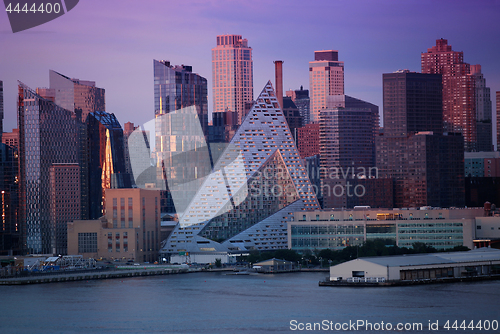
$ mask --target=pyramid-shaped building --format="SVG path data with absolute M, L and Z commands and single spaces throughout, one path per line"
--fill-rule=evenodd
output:
M 199 255 L 254 250 L 274 250 L 287 248 L 287 222 L 293 219 L 293 211 L 320 209 L 319 205 L 289 128 L 270 82 L 268 82 L 229 144 L 223 151 L 214 165 L 213 172 L 204 179 L 203 184 L 186 209 L 179 217 L 179 222 L 163 245 L 162 252 L 164 256 L 179 254 Z

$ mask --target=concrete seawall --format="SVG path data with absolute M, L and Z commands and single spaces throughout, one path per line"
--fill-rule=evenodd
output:
M 166 268 L 155 268 L 135 269 L 124 270 L 94 271 L 74 273 L 69 272 L 67 273 L 58 273 L 57 275 L 47 274 L 34 276 L 20 277 L 6 278 L 0 279 L 0 285 L 20 285 L 46 283 L 63 282 L 102 279 L 112 279 L 134 277 L 160 275 L 165 275 L 186 273 L 197 270 Z

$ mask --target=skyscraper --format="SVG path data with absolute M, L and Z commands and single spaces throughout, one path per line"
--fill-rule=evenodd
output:
M 450 132 L 443 136 L 442 118 L 441 81 L 441 74 L 433 74 L 413 73 L 406 70 L 383 75 L 384 93 L 384 134 L 376 137 L 376 163 L 380 177 L 394 179 L 394 205 L 398 207 L 439 206 L 444 207 L 455 206 L 459 207 L 464 205 L 463 164 L 463 137 L 459 134 Z
M 463 52 L 453 51 L 452 48 L 445 39 L 438 39 L 433 47 L 428 49 L 427 53 L 421 53 L 421 63 L 422 73 L 434 74 L 433 73 L 441 74 L 443 86 L 442 93 L 443 114 L 444 128 L 445 132 L 458 132 L 463 134 L 465 151 L 476 151 L 477 145 L 475 83 L 475 78 L 470 73 L 470 64 L 463 62 Z
M 310 113 L 309 122 L 318 122 L 320 110 L 326 107 L 327 101 L 327 97 L 333 95 L 340 95 L 344 94 L 344 62 L 338 61 L 338 51 L 334 50 L 325 50 L 321 51 L 315 51 L 315 60 L 310 62 L 309 63 L 310 101 Z
M 94 81 L 90 81 L 71 78 L 50 69 L 49 74 L 50 89 L 53 89 L 55 94 L 55 104 L 67 110 L 72 111 L 78 114 L 81 113 L 81 122 L 85 123 L 88 114 L 95 111 L 105 111 L 105 89 L 96 87 Z
M 243 39 L 241 35 L 219 35 L 217 38 L 217 46 L 212 49 L 213 103 L 213 112 L 233 111 L 237 113 L 238 124 L 241 124 L 245 114 L 245 102 L 253 100 L 253 72 L 252 49 L 248 45 L 248 39 Z
M 402 70 L 392 73 L 383 74 L 384 120 L 384 137 L 404 136 L 421 131 L 432 131 L 437 134 L 443 132 L 442 85 L 442 78 L 440 74 L 424 74 L 412 72 L 406 70 Z
M 3 81 L 0 80 L 0 142 L 2 142 L 3 126 L 4 111 L 3 92 Z
M 475 88 L 476 110 L 477 145 L 476 150 L 478 151 L 493 151 L 492 136 L 493 127 L 492 122 L 492 104 L 490 94 L 490 88 L 486 86 L 486 80 L 481 70 L 481 65 L 470 65 L 471 74 L 475 79 Z
M 49 169 L 56 163 L 78 163 L 78 139 L 76 115 L 71 111 L 62 108 L 38 95 L 24 84 L 19 83 L 18 110 L 19 142 L 20 216 L 19 222 L 23 231 L 23 243 L 27 253 L 32 254 L 45 254 L 52 253 L 52 237 L 53 229 L 50 212 L 50 198 L 51 190 Z
M 310 107 L 309 90 L 304 90 L 301 85 L 300 90 L 290 90 L 286 92 L 286 96 L 290 97 L 297 107 L 303 120 L 303 125 L 309 124 L 310 112 Z
M 325 207 L 345 207 L 350 181 L 348 180 L 360 177 L 368 178 L 375 169 L 375 137 L 378 131 L 379 119 L 378 106 L 346 95 L 337 95 L 327 97 L 327 107 L 321 110 L 319 121 L 320 128 L 319 135 L 319 144 L 322 187 L 322 195 Z
M 80 167 L 80 184 L 81 194 L 80 199 L 81 219 L 89 219 L 90 215 L 89 200 L 89 173 L 88 168 L 89 164 L 88 145 L 88 138 L 86 120 L 90 113 L 98 111 L 105 111 L 105 89 L 96 87 L 95 81 L 82 80 L 68 77 L 50 69 L 49 74 L 50 89 L 41 88 L 37 88 L 37 93 L 47 100 L 51 100 L 58 106 L 75 113 L 77 115 L 78 135 L 78 160 Z
M 105 194 L 105 189 L 122 188 L 131 188 L 131 180 L 130 175 L 126 173 L 123 131 L 115 115 L 99 111 L 88 114 L 86 122 L 87 126 L 88 144 L 88 154 L 89 158 L 87 168 L 88 172 L 89 198 L 89 219 L 97 219 L 102 216 L 106 201 Z
M 166 191 L 162 192 L 162 210 L 169 212 L 183 211 L 193 194 L 181 185 L 200 179 L 209 172 L 211 168 L 206 141 L 208 131 L 207 79 L 191 71 L 193 67 L 184 65 L 178 66 L 171 66 L 169 61 L 160 61 L 154 60 L 155 134 L 155 145 L 157 176 L 157 187 Z M 178 198 L 177 204 L 173 203 Z M 176 191 L 176 195 L 171 194 Z
M 496 94 L 496 126 L 497 132 L 496 134 L 497 138 L 496 143 L 497 141 L 497 150 L 500 151 L 500 91 L 497 91 Z
M 52 253 L 59 255 L 66 255 L 68 246 L 67 241 L 67 223 L 71 221 L 80 219 L 81 212 L 80 207 L 80 198 L 81 194 L 80 187 L 80 169 L 78 164 L 74 163 L 66 164 L 54 163 L 50 168 L 50 211 L 52 230 Z
M 194 106 L 198 115 L 201 126 L 205 133 L 208 122 L 207 82 L 204 77 L 192 72 L 192 66 L 183 65 L 177 66 L 171 65 L 169 61 L 161 60 L 153 60 L 154 69 L 154 89 L 155 111 L 155 116 L 164 115 L 183 108 Z M 161 136 L 163 136 L 165 129 L 162 129 Z M 166 145 L 163 141 L 159 145 Z M 160 141 L 166 139 L 159 137 Z
M 18 175 L 18 161 L 19 157 L 16 147 L 12 147 L 4 143 L 0 143 L 0 208 L 1 212 L 0 233 L 0 255 L 23 255 L 21 226 L 19 223 L 19 209 L 18 192 L 19 188 Z

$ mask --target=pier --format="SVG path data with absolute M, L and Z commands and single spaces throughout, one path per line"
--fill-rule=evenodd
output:
M 20 285 L 61 282 L 80 281 L 102 279 L 120 279 L 132 277 L 179 274 L 197 271 L 197 269 L 179 268 L 173 268 L 150 266 L 143 266 L 139 268 L 122 269 L 100 270 L 92 270 L 76 272 L 67 271 L 63 271 L 55 273 L 42 273 L 35 275 L 13 277 L 0 279 L 0 285 Z

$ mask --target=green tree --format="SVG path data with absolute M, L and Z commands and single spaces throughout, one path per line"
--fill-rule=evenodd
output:
M 222 267 L 222 263 L 220 258 L 216 258 L 215 261 L 215 265 L 217 268 L 221 268 Z

